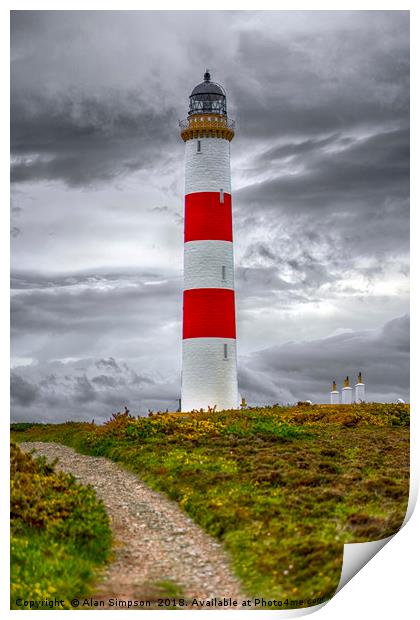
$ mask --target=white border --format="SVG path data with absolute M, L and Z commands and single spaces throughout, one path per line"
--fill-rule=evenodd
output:
M 411 618 L 418 612 L 417 594 L 419 565 L 416 552 L 420 547 L 420 517 L 418 508 L 402 531 L 364 568 L 351 580 L 351 584 L 334 597 L 319 613 L 318 618 L 325 620 L 347 620 L 357 615 L 361 618 L 376 617 L 385 620 L 396 617 Z M 211 6 L 216 10 L 265 10 L 269 9 L 320 10 L 335 10 L 339 8 L 349 10 L 411 10 L 412 30 L 412 59 L 418 60 L 418 23 L 417 10 L 414 3 L 389 1 L 378 2 L 354 1 L 346 4 L 335 2 L 260 2 L 257 9 L 254 2 L 247 1 L 226 3 L 214 0 Z M 137 10 L 142 7 L 138 1 L 106 2 L 91 1 L 55 2 L 44 2 L 17 1 L 3 3 L 1 27 L 3 84 L 9 83 L 9 10 L 55 10 L 59 9 L 86 10 Z M 9 221 L 7 210 L 3 207 L 2 250 L 1 272 L 3 277 L 2 332 L 2 379 L 3 409 L 8 409 L 8 385 L 9 351 L 7 346 L 9 317 L 7 287 L 9 276 L 9 244 L 8 237 Z M 3 142 L 2 188 L 9 188 L 9 99 L 5 91 L 2 98 L 4 128 L 2 134 Z M 419 476 L 419 465 L 417 455 L 419 451 L 418 433 L 419 429 L 418 418 L 417 394 L 411 399 L 413 415 L 412 432 L 412 483 L 417 489 Z M 4 411 L 1 421 L 3 444 L 1 452 L 1 482 L 4 486 L 2 506 L 6 506 L 9 467 L 7 442 L 9 421 Z M 8 611 L 8 552 L 7 547 L 2 554 L 3 563 L 0 584 L 0 608 L 11 616 L 19 612 Z M 412 228 L 418 232 L 418 184 L 415 177 L 412 183 L 412 203 L 417 206 L 412 211 Z M 417 61 L 412 74 L 412 110 L 420 110 L 416 75 L 419 69 Z M 1 513 L 0 532 L 3 541 L 8 540 L 8 513 L 3 509 Z M 418 316 L 418 288 L 413 277 L 412 284 L 412 297 L 413 315 Z M 154 10 L 174 10 L 171 2 L 154 3 Z M 412 377 L 419 368 L 417 349 L 412 355 Z M 187 10 L 196 9 L 196 3 L 176 3 L 176 9 Z M 418 146 L 413 142 L 413 171 L 418 169 Z M 415 244 L 412 251 L 412 267 L 419 264 L 419 251 Z M 411 116 L 412 135 L 418 135 L 418 123 L 416 117 Z M 417 324 L 412 325 L 412 342 L 418 335 Z M 278 612 L 260 612 L 266 617 Z M 40 612 L 48 618 L 54 612 Z M 159 612 L 155 612 L 153 618 L 161 617 Z M 2 195 L 6 203 L 8 191 Z M 212 612 L 221 615 L 230 612 Z

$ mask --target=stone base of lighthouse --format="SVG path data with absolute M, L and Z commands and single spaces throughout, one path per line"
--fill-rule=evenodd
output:
M 237 367 L 236 352 L 236 340 L 223 338 L 191 338 L 183 340 L 182 400 L 181 405 L 181 410 L 186 412 L 191 410 L 216 406 L 218 411 L 225 409 L 236 409 L 238 402 Z

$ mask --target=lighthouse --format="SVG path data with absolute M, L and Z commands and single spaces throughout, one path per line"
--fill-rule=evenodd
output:
M 337 389 L 337 385 L 335 379 L 332 384 L 332 389 L 330 393 L 330 403 L 333 404 L 340 404 L 340 394 L 338 390 Z
M 185 143 L 184 260 L 182 375 L 181 411 L 188 411 L 216 406 L 219 411 L 238 407 L 236 336 L 230 162 L 230 144 L 234 136 L 234 123 L 227 115 L 226 92 L 222 86 L 211 80 L 210 72 L 206 70 L 203 81 L 194 88 L 190 96 L 188 117 L 180 123 L 181 137 Z
M 352 393 L 352 389 L 350 386 L 349 377 L 347 376 L 344 380 L 343 384 L 342 393 L 342 404 L 352 404 L 353 400 Z
M 365 385 L 362 378 L 362 374 L 363 373 L 359 372 L 358 377 L 358 381 L 356 385 L 355 386 L 355 401 L 356 403 L 360 403 L 365 401 Z

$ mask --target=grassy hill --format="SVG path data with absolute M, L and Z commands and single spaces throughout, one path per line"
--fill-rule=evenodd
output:
M 105 456 L 121 463 L 136 473 L 152 487 L 168 494 L 205 530 L 222 541 L 232 558 L 234 568 L 249 594 L 273 598 L 311 600 L 332 595 L 338 584 L 341 570 L 343 543 L 370 541 L 386 537 L 398 530 L 404 518 L 408 497 L 409 469 L 409 405 L 368 403 L 348 406 L 303 405 L 294 407 L 272 407 L 235 411 L 157 414 L 147 418 L 135 418 L 125 414 L 114 415 L 105 425 L 69 422 L 58 425 L 12 425 L 12 435 L 17 440 L 37 440 L 61 442 L 87 454 Z

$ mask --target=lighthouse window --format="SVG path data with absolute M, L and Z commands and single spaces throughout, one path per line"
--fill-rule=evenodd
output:
M 224 202 L 224 190 L 222 189 L 220 189 L 220 204 L 223 204 Z
M 197 140 L 197 153 L 201 153 L 201 140 Z
M 224 347 L 224 359 L 227 359 L 228 357 L 228 346 L 225 342 Z
M 226 266 L 222 266 L 222 280 L 225 281 L 226 279 Z

